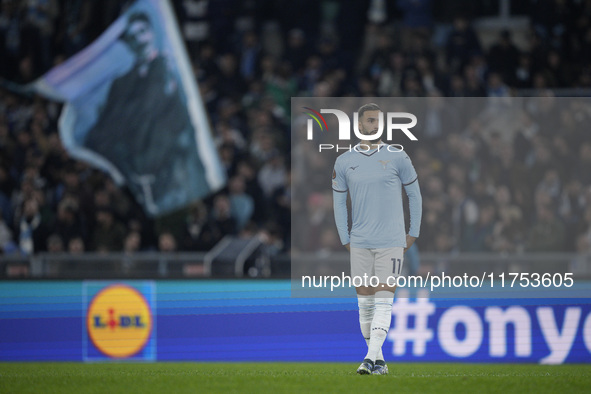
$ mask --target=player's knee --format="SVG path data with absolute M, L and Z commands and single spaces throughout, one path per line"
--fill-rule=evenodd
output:
M 377 291 L 389 291 L 393 293 L 394 293 L 396 289 L 396 285 L 390 285 L 386 283 L 380 283 L 377 288 Z
M 374 295 L 376 289 L 372 287 L 362 286 L 358 287 L 356 287 L 356 291 L 358 295 Z

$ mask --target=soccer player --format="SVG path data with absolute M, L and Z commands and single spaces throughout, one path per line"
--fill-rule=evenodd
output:
M 388 369 L 381 350 L 390 326 L 396 278 L 401 272 L 404 252 L 410 248 L 419 235 L 422 210 L 422 200 L 416 172 L 407 153 L 378 139 L 360 141 L 353 149 L 340 155 L 335 162 L 332 178 L 335 222 L 341 242 L 350 251 L 351 277 L 377 276 L 380 285 L 373 287 L 367 282 L 356 288 L 358 301 L 361 332 L 368 346 L 368 351 L 356 373 L 363 374 L 388 374 Z M 366 136 L 375 135 L 379 128 L 380 108 L 371 102 L 358 109 L 358 126 L 360 133 Z M 403 186 L 409 199 L 410 229 L 406 235 L 403 209 L 402 188 Z M 351 197 L 352 213 L 352 224 L 350 234 L 348 230 L 347 191 Z

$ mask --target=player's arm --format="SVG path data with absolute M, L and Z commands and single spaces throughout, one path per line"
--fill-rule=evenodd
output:
M 405 252 L 414 244 L 415 240 L 419 237 L 422 214 L 422 199 L 418 179 L 415 179 L 415 181 L 404 186 L 404 188 L 409 200 L 410 222 L 410 227 L 409 232 L 406 237 L 406 241 L 407 245 L 405 249 Z
M 349 250 L 349 246 L 350 240 L 349 236 L 348 223 L 347 198 L 348 190 L 346 180 L 338 160 L 337 161 L 333 170 L 332 180 L 333 198 L 333 207 L 336 227 L 342 244 Z
M 410 159 L 407 155 L 401 161 L 400 171 L 399 175 L 404 188 L 409 200 L 410 222 L 410 227 L 409 232 L 406 237 L 406 244 L 405 252 L 414 244 L 415 240 L 419 237 L 422 214 L 422 198 L 419 185 L 418 177 Z
M 340 192 L 333 189 L 333 204 L 335 221 L 340 240 L 343 245 L 349 250 L 349 243 L 350 243 L 348 227 L 348 215 L 346 202 L 347 200 L 347 192 Z

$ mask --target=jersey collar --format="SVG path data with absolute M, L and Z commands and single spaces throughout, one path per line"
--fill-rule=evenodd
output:
M 357 152 L 369 157 L 379 151 L 379 149 L 380 147 L 387 145 L 383 142 L 378 145 L 378 147 L 370 150 L 365 150 L 365 145 L 362 149 L 360 146 L 362 144 L 358 143 L 354 148 L 354 150 Z

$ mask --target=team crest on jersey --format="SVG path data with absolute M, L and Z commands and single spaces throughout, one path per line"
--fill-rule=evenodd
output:
M 384 170 L 386 169 L 386 165 L 392 160 L 378 160 L 382 165 Z

